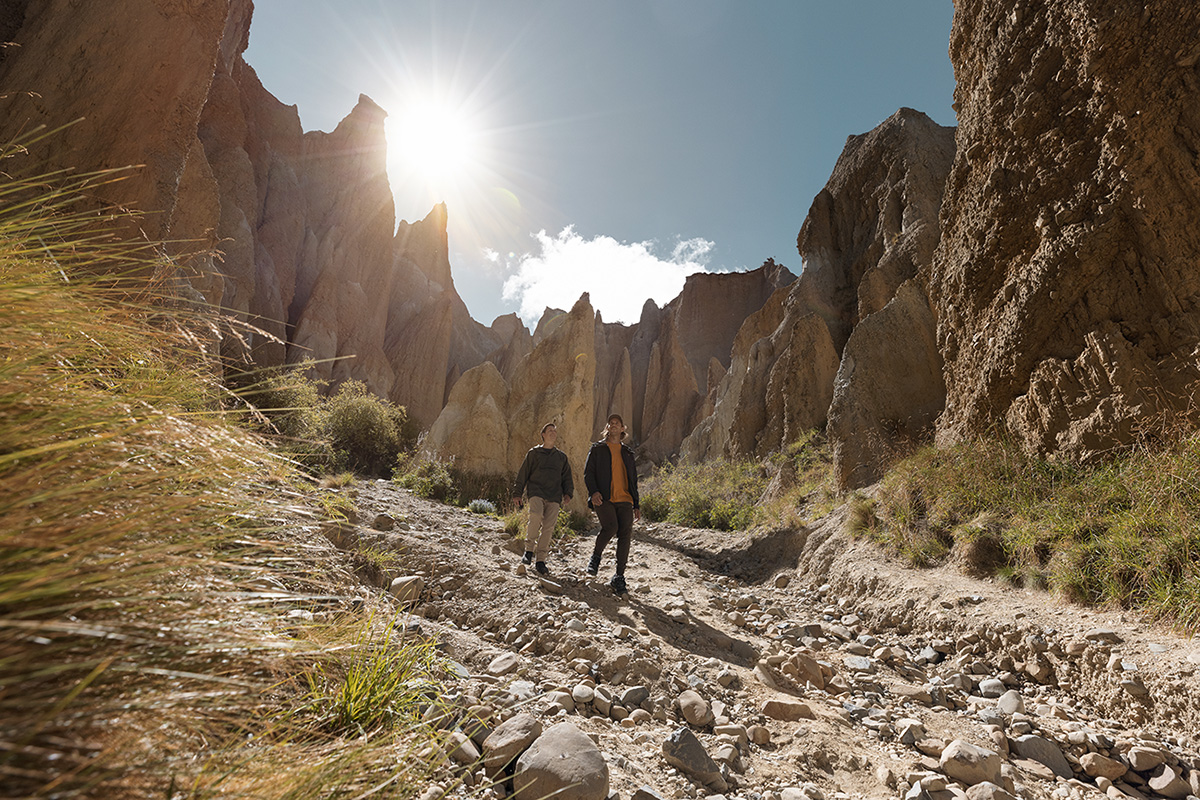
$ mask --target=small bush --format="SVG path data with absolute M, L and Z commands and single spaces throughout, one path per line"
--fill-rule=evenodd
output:
M 419 497 L 440 502 L 453 503 L 459 496 L 447 463 L 439 460 L 431 459 L 419 459 L 409 465 L 408 471 L 396 476 L 394 480 L 398 485 L 411 491 Z
M 406 410 L 370 393 L 364 383 L 352 379 L 340 384 L 337 391 L 327 402 L 324 412 L 324 432 L 334 453 L 335 468 L 350 469 L 377 475 L 385 475 L 389 473 L 398 453 L 405 444 L 403 434 L 407 421 Z
M 357 472 L 388 477 L 401 450 L 411 447 L 415 437 L 405 409 L 371 393 L 362 381 L 350 380 L 342 383 L 330 397 L 322 396 L 328 383 L 307 377 L 313 364 L 307 362 L 285 369 L 267 370 L 239 378 L 239 395 L 265 417 L 284 451 L 308 469 L 319 474 Z
M 473 513 L 484 515 L 495 514 L 497 510 L 496 505 L 490 501 L 482 499 L 475 499 L 470 502 L 466 508 Z

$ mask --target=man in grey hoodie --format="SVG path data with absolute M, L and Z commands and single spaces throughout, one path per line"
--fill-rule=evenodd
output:
M 522 562 L 527 565 L 534 561 L 536 572 L 545 576 L 549 571 L 545 564 L 559 511 L 562 505 L 569 502 L 574 491 L 572 473 L 566 454 L 556 448 L 557 430 L 554 423 L 547 423 L 541 430 L 542 444 L 529 450 L 518 472 L 514 490 L 514 502 L 519 506 L 522 494 L 528 493 L 529 518 L 525 541 L 525 551 Z

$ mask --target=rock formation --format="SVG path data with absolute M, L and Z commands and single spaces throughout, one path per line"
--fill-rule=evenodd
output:
M 922 332 L 902 329 L 902 324 L 931 323 L 931 317 L 897 313 L 889 324 L 875 325 L 856 347 L 845 349 L 863 322 L 886 308 L 903 283 L 927 271 L 939 237 L 938 212 L 945 178 L 954 154 L 954 131 L 909 108 L 900 110 L 870 133 L 850 137 L 827 185 L 815 199 L 797 240 L 806 268 L 791 288 L 778 290 L 741 328 L 734 343 L 730 368 L 712 397 L 713 410 L 686 440 L 681 451 L 686 459 L 761 456 L 782 447 L 806 430 L 825 425 L 832 402 L 855 410 L 856 425 L 831 429 L 839 458 L 867 459 L 871 475 L 889 448 L 868 445 L 864 439 L 881 442 L 884 431 L 900 427 L 906 431 L 930 425 L 928 396 L 908 396 L 902 376 L 888 372 L 889 365 L 924 360 L 921 375 L 937 373 L 937 353 L 919 347 Z M 838 466 L 844 479 L 863 470 L 858 462 Z M 848 379 L 836 381 L 841 396 L 835 401 L 835 381 L 840 364 Z M 853 364 L 843 364 L 846 351 L 856 355 Z M 889 403 L 881 407 L 875 399 L 886 397 Z M 837 442 L 853 440 L 849 447 L 839 447 Z
M 446 242 L 447 208 L 438 205 L 423 221 L 397 224 L 385 168 L 384 111 L 365 95 L 333 132 L 303 132 L 296 109 L 274 99 L 243 60 L 253 8 L 250 0 L 202 4 L 121 0 L 117 6 L 78 8 L 64 1 L 10 8 L 0 20 L 17 44 L 0 55 L 0 135 L 11 137 L 38 124 L 54 127 L 79 118 L 80 122 L 38 143 L 33 153 L 49 167 L 90 170 L 142 164 L 127 180 L 97 189 L 98 201 L 127 205 L 143 212 L 136 234 L 175 241 L 176 252 L 203 251 L 189 262 L 189 281 L 196 298 L 263 332 L 226 337 L 221 348 L 226 357 L 264 367 L 313 360 L 312 374 L 335 384 L 350 378 L 363 380 L 372 391 L 407 406 L 411 417 L 428 426 L 440 412 L 457 377 L 489 357 L 499 360 L 508 376 L 531 347 L 528 337 L 504 322 L 493 330 L 473 321 L 453 286 Z
M 905 282 L 883 309 L 868 316 L 855 328 L 843 352 L 834 385 L 827 430 L 832 447 L 836 479 L 841 486 L 861 487 L 881 479 L 885 467 L 917 444 L 928 440 L 945 398 L 941 360 L 935 340 L 936 323 L 923 287 L 915 279 Z
M 1139 434 L 1178 413 L 1194 418 L 1200 326 L 1200 228 L 1196 223 L 1200 200 L 1200 7 L 1184 0 L 1158 0 L 1121 10 L 1095 0 L 1008 4 L 981 0 L 957 2 L 949 52 L 956 71 L 959 149 L 947 184 L 941 241 L 934 259 L 930 288 L 938 319 L 937 340 L 944 359 L 947 399 L 937 438 L 944 444 L 1004 425 L 1032 451 L 1091 458 L 1132 442 Z
M 515 475 L 528 449 L 539 443 L 539 431 L 546 422 L 555 422 L 559 432 L 559 447 L 568 455 L 577 486 L 583 486 L 582 469 L 593 434 L 593 401 L 596 376 L 595 357 L 595 315 L 586 293 L 517 366 L 509 383 L 489 360 L 465 372 L 451 391 L 448 402 L 437 417 L 422 446 L 428 456 L 454 460 L 456 466 L 482 474 Z M 578 489 L 567 509 L 582 512 L 586 507 L 586 494 Z

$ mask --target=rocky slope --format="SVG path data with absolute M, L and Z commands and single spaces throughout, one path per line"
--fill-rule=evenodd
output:
M 1124 445 L 1175 415 L 1193 416 L 1200 324 L 1200 230 L 1195 223 L 1200 212 L 1200 8 L 1184 0 L 1157 0 L 1124 8 L 1092 0 L 1008 3 L 964 0 L 957 3 L 949 51 L 956 71 L 959 149 L 946 187 L 942 238 L 935 256 L 931 290 L 938 317 L 938 344 L 944 358 L 948 403 L 937 434 L 942 442 L 980 433 L 1002 422 L 1032 450 L 1089 458 Z
M 372 577 L 412 613 L 406 626 L 440 642 L 458 677 L 437 722 L 446 732 L 446 767 L 425 797 L 461 796 L 471 790 L 502 798 L 521 780 L 580 780 L 565 798 L 638 797 L 810 798 L 904 797 L 913 800 L 1037 798 L 1184 798 L 1200 790 L 1200 639 L 1189 640 L 1120 615 L 1062 606 L 1046 595 L 968 579 L 947 569 L 918 571 L 895 566 L 869 545 L 845 538 L 842 511 L 800 529 L 743 535 L 639 524 L 631 556 L 629 599 L 616 599 L 604 583 L 612 563 L 606 558 L 598 580 L 580 574 L 593 543 L 588 536 L 556 545 L 549 580 L 525 574 L 516 543 L 494 519 L 421 501 L 383 481 L 349 490 L 366 525 L 327 524 L 327 534 L 343 548 L 393 548 L 402 554 L 400 573 Z M 542 750 L 559 741 L 554 760 L 566 773 L 547 767 Z M 502 766 L 536 741 L 541 743 L 506 772 Z

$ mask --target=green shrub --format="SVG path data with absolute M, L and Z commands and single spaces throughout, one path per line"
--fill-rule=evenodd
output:
M 644 483 L 641 493 L 641 507 L 644 515 L 655 521 L 666 521 L 684 526 L 722 530 L 737 530 L 749 528 L 755 520 L 757 503 L 769 479 L 768 471 L 759 463 L 715 459 L 697 465 L 666 465 Z
M 419 497 L 440 502 L 452 503 L 457 500 L 458 493 L 447 463 L 436 459 L 416 459 L 406 462 L 406 471 L 397 475 L 393 480 L 402 487 L 410 490 Z
M 405 443 L 403 434 L 407 423 L 406 410 L 370 393 L 364 383 L 356 380 L 348 380 L 341 384 L 334 395 L 326 402 L 323 414 L 323 432 L 333 450 L 335 469 L 349 469 L 376 475 L 387 475 Z
M 412 446 L 415 436 L 405 409 L 369 392 L 363 381 L 349 380 L 342 383 L 330 397 L 323 396 L 328 382 L 310 377 L 312 361 L 289 367 L 269 369 L 237 377 L 237 394 L 259 414 L 265 431 L 276 439 L 282 450 L 307 469 L 318 474 L 354 471 L 367 475 L 389 476 L 399 452 Z

